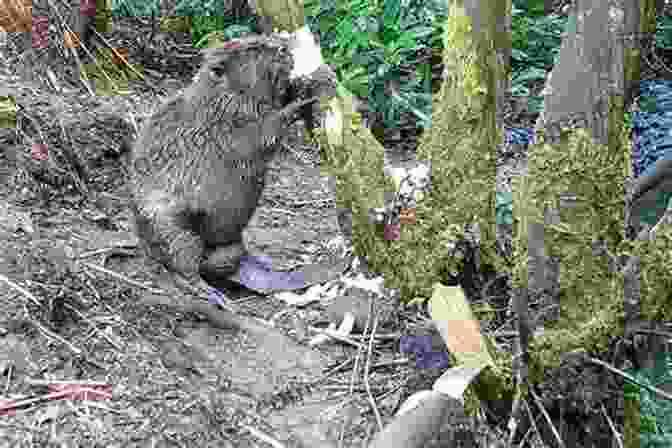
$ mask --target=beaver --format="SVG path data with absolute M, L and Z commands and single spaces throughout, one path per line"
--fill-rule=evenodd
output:
M 207 280 L 226 277 L 237 270 L 241 258 L 246 252 L 242 239 L 242 233 L 255 212 L 262 189 L 267 165 L 294 113 L 317 98 L 288 102 L 289 76 L 293 63 L 291 54 L 280 37 L 256 36 L 232 41 L 224 47 L 206 50 L 203 63 L 192 83 L 184 91 L 165 102 L 147 119 L 131 149 L 129 173 L 133 215 L 137 234 L 146 247 L 150 256 L 160 261 L 173 272 L 176 282 L 188 291 L 202 295 L 211 292 Z M 237 326 L 236 318 L 232 317 L 231 326 Z

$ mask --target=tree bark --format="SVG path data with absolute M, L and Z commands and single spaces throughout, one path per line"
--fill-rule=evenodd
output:
M 622 37 L 634 35 L 640 27 L 638 2 L 587 0 L 577 0 L 573 6 L 561 47 L 557 63 L 547 79 L 544 101 L 544 112 L 537 122 L 537 128 L 543 128 L 546 142 L 557 145 L 559 151 L 564 149 L 560 139 L 560 129 L 564 127 L 584 127 L 589 129 L 596 143 L 607 145 L 610 151 L 617 151 L 619 145 L 617 132 L 621 124 L 625 105 L 632 97 L 632 93 L 639 82 L 639 60 L 636 43 Z M 546 253 L 544 246 L 544 223 L 531 223 L 529 232 L 530 262 L 530 290 L 538 295 L 553 291 L 558 292 L 559 272 L 557 262 Z M 553 305 L 558 306 L 557 297 L 547 297 Z M 558 216 L 558 210 L 549 210 L 549 216 Z

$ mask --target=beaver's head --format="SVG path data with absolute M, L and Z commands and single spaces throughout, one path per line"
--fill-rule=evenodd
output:
M 290 75 L 294 63 L 287 39 L 275 36 L 253 36 L 228 41 L 223 46 L 204 50 L 204 63 L 197 76 L 197 83 L 206 84 L 208 89 L 222 88 L 245 95 L 255 97 L 276 107 L 283 107 L 287 101 L 287 93 Z

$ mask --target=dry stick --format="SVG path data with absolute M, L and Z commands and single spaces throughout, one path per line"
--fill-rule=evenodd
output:
M 654 386 L 645 383 L 639 380 L 625 372 L 617 368 L 610 365 L 603 361 L 591 357 L 585 356 L 584 359 L 597 365 L 601 366 L 614 373 L 622 377 L 629 382 L 636 384 L 638 386 L 658 395 L 668 400 L 672 401 L 672 396 L 666 392 Z
M 250 434 L 275 448 L 286 448 L 286 446 L 275 439 L 266 434 L 259 430 L 246 424 L 241 424 L 241 427 L 247 430 Z
M 531 325 L 529 317 L 528 300 L 528 292 L 527 288 L 521 288 L 514 292 L 512 299 L 515 313 L 517 317 L 516 324 L 517 335 L 516 342 L 516 353 L 512 360 L 516 381 L 516 392 L 512 406 L 508 426 L 510 431 L 509 436 L 509 446 L 511 446 L 515 437 L 519 423 L 521 404 L 523 393 L 522 389 L 523 385 L 527 383 L 528 369 L 528 352 L 529 340 L 531 336 Z
M 116 49 L 111 46 L 108 40 L 103 37 L 94 27 L 92 30 L 105 45 L 121 60 L 122 60 L 125 65 L 132 71 L 142 79 L 145 77 L 137 71 L 133 66 L 128 63 L 126 59 L 117 52 Z
M 366 434 L 364 438 L 362 440 L 361 448 L 367 448 L 369 445 L 372 439 L 374 432 L 373 427 L 374 429 L 374 424 L 367 424 L 366 429 Z
M 513 440 L 517 432 L 518 424 L 519 424 L 518 419 L 519 421 L 518 413 L 520 412 L 522 399 L 519 389 L 516 394 L 511 408 L 510 417 L 507 425 L 509 430 L 508 446 L 513 446 Z
M 322 334 L 329 337 L 348 344 L 358 348 L 358 349 L 363 350 L 366 348 L 366 345 L 358 342 L 352 339 L 337 332 L 326 329 L 322 329 L 315 327 L 310 326 L 310 329 L 317 333 Z
M 61 385 L 75 385 L 98 386 L 107 386 L 111 384 L 108 382 L 89 381 L 73 380 L 55 380 L 33 379 L 29 378 L 24 381 L 28 384 L 38 386 Z
M 94 332 L 98 334 L 110 344 L 118 350 L 123 352 L 123 348 L 113 340 L 105 332 L 100 330 L 89 318 L 79 311 L 70 305 L 65 304 L 67 307 L 89 325 Z
M 92 292 L 98 301 L 98 303 L 101 303 L 111 314 L 115 314 L 115 310 L 112 309 L 110 305 L 106 303 L 102 300 L 102 296 L 98 290 L 94 286 L 91 281 L 91 280 L 96 278 L 89 270 L 84 272 L 87 278 L 84 282 L 92 291 Z M 120 323 L 128 324 L 126 322 L 118 316 Z
M 608 423 L 610 428 L 612 431 L 617 442 L 618 446 L 618 448 L 624 448 L 623 445 L 620 435 L 616 429 L 616 428 L 612 420 L 607 413 L 603 403 L 601 403 L 601 411 Z
M 650 241 L 654 239 L 658 231 L 664 224 L 668 224 L 672 222 L 672 198 L 668 203 L 665 211 L 663 215 L 657 223 L 653 227 L 649 228 L 648 225 L 644 225 L 644 227 L 636 237 L 637 240 L 646 241 Z M 638 256 L 632 255 L 628 260 L 623 267 L 620 268 L 621 272 L 626 273 L 631 272 L 635 265 L 639 260 Z M 605 248 L 602 253 L 609 256 L 610 262 L 614 263 L 615 258 Z
M 634 329 L 635 333 L 640 333 L 649 334 L 666 337 L 672 340 L 672 332 L 657 330 L 645 328 L 639 328 L 635 330 Z
M 8 394 L 12 377 L 13 371 L 14 371 L 13 364 L 9 363 L 9 368 L 7 371 L 7 378 L 5 387 L 4 396 L 8 396 Z
M 56 76 L 51 68 L 46 68 L 46 75 L 48 79 L 51 83 L 53 89 L 57 91 L 58 93 L 62 93 L 63 89 L 58 80 Z
M 88 258 L 99 255 L 103 255 L 113 251 L 113 255 L 122 254 L 127 255 L 131 254 L 131 249 L 124 250 L 123 242 L 120 244 L 116 244 L 112 247 L 108 247 L 89 251 L 82 253 L 77 257 L 80 259 Z
M 291 211 L 287 209 L 279 208 L 276 207 L 268 209 L 271 211 L 281 212 L 285 214 L 288 214 L 292 216 L 299 216 L 299 214 L 295 212 Z
M 168 293 L 161 289 L 153 288 L 129 278 L 123 275 L 107 269 L 92 263 L 84 262 L 81 264 L 92 269 L 108 275 L 128 283 L 132 285 L 146 290 L 152 293 L 165 295 Z
M 518 446 L 518 448 L 522 448 L 530 435 L 532 433 L 533 427 L 530 427 L 525 434 L 522 439 Z M 509 446 L 511 446 L 510 444 Z
M 74 146 L 72 142 L 72 138 L 67 134 L 63 123 L 62 114 L 58 113 L 59 124 L 63 141 L 70 140 L 70 144 L 65 146 L 68 148 L 61 151 L 63 155 L 65 155 L 69 163 L 65 165 L 70 168 L 69 173 L 75 181 L 80 192 L 88 196 L 89 190 L 85 182 L 81 177 L 77 170 L 77 166 L 75 165 L 77 162 L 72 153 L 72 149 Z M 59 105 L 61 110 L 64 110 L 63 101 L 59 99 Z
M 47 0 L 48 3 L 57 16 L 60 22 L 62 29 L 69 32 L 70 36 L 74 36 L 79 43 L 79 38 L 72 30 L 61 15 L 58 9 L 54 4 L 52 0 Z M 81 61 L 77 52 L 74 48 L 68 48 L 73 55 L 77 63 L 81 74 L 82 65 Z M 91 96 L 96 96 L 92 89 L 90 85 L 80 76 L 80 80 L 87 90 Z M 83 46 L 84 50 L 90 55 L 92 54 Z M 93 57 L 95 63 L 97 63 Z
M 288 204 L 295 206 L 308 205 L 312 205 L 318 203 L 331 202 L 335 201 L 335 199 L 329 198 L 321 198 L 323 199 L 318 199 L 302 201 L 293 201 Z
M 366 362 L 365 364 L 364 379 L 365 386 L 368 398 L 376 419 L 379 429 L 383 429 L 382 419 L 371 390 L 369 378 L 369 373 L 371 368 L 371 364 L 373 341 L 373 336 L 376 332 L 378 321 L 378 314 L 376 314 L 373 322 L 373 326 L 370 334 Z M 373 299 L 369 298 L 371 305 L 369 310 L 373 310 Z
M 530 395 L 533 397 L 535 403 L 544 417 L 552 432 L 558 444 L 562 448 L 567 448 L 564 442 L 561 438 L 558 432 L 546 410 L 543 405 L 543 404 L 538 396 L 531 387 L 529 390 Z
M 535 434 L 536 434 L 538 439 L 541 440 L 541 435 L 539 431 L 534 417 L 531 412 L 528 402 L 525 399 L 524 404 L 526 409 L 531 423 L 531 426 L 526 433 L 523 439 L 519 445 L 519 448 L 522 447 L 527 437 L 531 435 L 531 431 L 534 430 Z
M 484 300 L 486 300 L 486 293 L 492 284 L 501 278 L 505 278 L 510 275 L 508 274 L 510 273 L 500 273 L 502 274 L 498 274 L 493 278 L 487 281 L 483 287 L 481 289 L 480 293 L 480 297 Z
M 79 355 L 84 351 L 78 348 L 68 341 L 64 339 L 60 336 L 52 332 L 45 328 L 35 321 L 31 321 L 32 325 L 38 329 L 43 335 L 47 337 L 57 341 L 64 345 L 68 348 L 74 353 Z
M 354 387 L 355 377 L 359 368 L 360 361 L 364 346 L 359 346 L 357 353 L 355 357 L 355 364 L 354 364 L 350 380 L 349 388 L 350 402 L 352 398 Z M 339 433 L 338 448 L 342 448 L 345 429 L 346 420 L 343 418 L 340 429 Z M 369 311 L 363 335 L 364 334 L 367 334 L 370 326 L 372 316 L 371 315 L 371 308 Z
M 4 275 L 0 274 L 0 282 L 4 282 L 11 288 L 17 291 L 38 306 L 43 306 L 39 299 L 32 294 L 27 290 L 17 284 Z

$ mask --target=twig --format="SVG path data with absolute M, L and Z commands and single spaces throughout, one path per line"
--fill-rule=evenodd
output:
M 79 38 L 67 24 L 63 17 L 61 15 L 58 9 L 51 0 L 47 0 L 50 7 L 54 12 L 57 16 L 63 29 L 63 31 L 67 31 L 70 35 L 75 37 L 79 42 Z M 79 69 L 81 74 L 82 67 L 82 63 L 79 57 L 75 48 L 68 48 L 76 60 Z M 86 82 L 80 75 L 79 79 L 85 87 L 91 96 L 94 98 L 95 94 L 88 82 Z M 91 57 L 91 54 L 86 47 L 83 44 L 82 47 Z M 93 58 L 95 63 L 98 64 L 94 56 Z
M 603 403 L 602 405 L 601 403 L 601 409 L 602 413 L 607 421 L 609 425 L 609 426 L 613 433 L 618 445 L 618 448 L 623 448 L 623 443 L 621 439 L 620 435 L 616 429 L 614 424 L 612 420 L 607 413 Z
M 531 434 L 533 429 L 536 429 L 536 426 L 531 426 L 527 431 L 523 437 L 521 441 L 518 445 L 518 448 L 522 448 L 530 435 Z M 510 443 L 509 446 L 512 446 Z M 529 412 L 529 407 L 528 410 Z
M 106 253 L 112 252 L 115 254 L 133 255 L 130 250 L 124 251 L 125 244 L 127 243 L 122 242 L 118 244 L 111 247 L 102 248 L 82 253 L 78 257 L 79 259 L 88 258 L 99 255 L 108 254 Z
M 487 300 L 486 293 L 492 285 L 495 282 L 500 279 L 508 277 L 511 274 L 507 273 L 502 273 L 498 274 L 493 278 L 487 281 L 481 289 L 480 293 L 480 297 L 484 300 Z
M 528 292 L 528 288 L 516 288 L 511 299 L 516 316 L 516 325 L 517 337 L 515 340 L 516 352 L 512 362 L 512 367 L 515 375 L 516 383 L 516 395 L 513 402 L 508 427 L 510 431 L 509 438 L 509 445 L 513 444 L 513 439 L 517 431 L 521 401 L 523 398 L 523 391 L 524 387 L 527 383 L 528 371 L 528 353 L 529 341 L 532 336 L 532 325 L 529 317 Z
M 37 321 L 30 322 L 41 332 L 46 336 L 55 340 L 67 346 L 72 351 L 77 354 L 81 354 L 82 351 L 58 335 L 41 326 Z M 0 280 L 29 299 L 38 306 L 42 307 L 42 303 L 32 294 L 28 291 L 12 281 L 4 275 L 0 274 Z
M 106 386 L 110 384 L 109 382 L 86 381 L 76 380 L 53 380 L 35 379 L 29 378 L 24 381 L 28 384 L 40 386 L 59 385 L 74 385 L 99 386 Z
M 310 329 L 320 334 L 322 334 L 337 340 L 348 344 L 363 350 L 366 348 L 365 344 L 360 343 L 354 340 L 335 331 L 313 327 L 311 325 Z
M 5 386 L 4 395 L 7 396 L 12 378 L 13 368 L 13 364 L 9 364 L 9 368 L 7 370 L 7 380 Z
M 537 406 L 547 422 L 558 444 L 562 448 L 567 448 L 564 442 L 561 438 L 558 432 L 546 410 L 543 405 L 543 404 L 532 388 L 530 388 L 529 391 L 530 394 L 533 398 Z
M 285 445 L 273 438 L 259 430 L 255 428 L 245 424 L 241 424 L 241 427 L 248 431 L 250 434 L 275 448 L 286 448 Z
M 334 199 L 330 198 L 324 198 L 322 199 L 317 199 L 305 201 L 292 201 L 290 204 L 294 206 L 308 205 L 312 205 L 318 203 L 331 202 L 335 201 Z
M 599 365 L 616 374 L 622 377 L 626 380 L 638 386 L 658 395 L 663 398 L 672 401 L 672 396 L 666 392 L 654 386 L 645 383 L 639 380 L 625 372 L 617 368 L 610 365 L 603 361 L 591 357 L 585 356 L 585 359 L 597 365 Z
M 633 269 L 634 265 L 640 258 L 635 255 L 630 256 L 627 261 L 621 262 L 612 254 L 609 251 L 604 241 L 597 240 L 592 243 L 593 255 L 598 256 L 603 256 L 607 257 L 609 268 L 611 272 L 616 272 L 625 273 L 629 272 Z M 650 241 L 654 240 L 657 233 L 664 224 L 672 223 L 672 198 L 668 203 L 665 211 L 663 215 L 654 226 L 650 227 L 644 223 L 642 230 L 636 235 L 636 240 L 643 241 Z
M 357 351 L 353 368 L 351 374 L 349 385 L 349 399 L 346 401 L 352 401 L 353 397 L 355 379 L 359 368 L 361 358 L 364 348 L 364 346 L 360 344 Z M 345 431 L 346 419 L 342 420 L 340 429 L 339 433 L 338 444 L 338 448 L 343 448 L 343 443 L 344 435 Z M 371 324 L 372 315 L 371 310 L 372 302 L 370 302 L 370 306 L 363 334 L 367 334 Z
M 89 318 L 79 311 L 70 305 L 66 304 L 67 307 L 76 314 L 92 328 L 94 332 L 98 334 L 110 344 L 118 350 L 123 352 L 123 348 L 117 343 L 113 340 L 105 332 L 100 330 L 95 324 L 91 322 Z
M 66 142 L 70 139 L 69 144 L 66 144 L 61 151 L 69 163 L 66 165 L 69 173 L 71 175 L 81 193 L 88 195 L 89 191 L 84 180 L 80 174 L 79 169 L 81 166 L 72 152 L 73 145 L 72 140 L 67 133 L 63 124 L 62 114 L 60 112 L 58 116 L 61 133 L 63 141 Z M 59 106 L 62 107 L 63 103 L 62 98 L 59 102 Z
M 364 378 L 364 382 L 370 404 L 375 416 L 380 431 L 384 430 L 381 416 L 372 393 L 369 378 L 369 373 L 371 368 L 371 364 L 373 341 L 373 336 L 376 332 L 378 321 L 378 314 L 376 314 L 370 334 L 368 346 L 367 357 L 365 365 Z M 371 305 L 371 310 L 373 307 L 373 299 L 370 297 Z
M 131 279 L 126 276 L 117 273 L 92 263 L 84 262 L 81 264 L 92 269 L 108 275 L 128 283 L 132 285 L 146 290 L 153 293 L 166 295 L 168 293 L 160 289 L 153 288 L 144 284 Z
M 522 400 L 520 389 L 518 389 L 513 402 L 511 409 L 510 417 L 507 426 L 509 430 L 509 435 L 508 446 L 512 446 L 514 438 L 517 432 L 519 421 L 518 423 Z M 532 418 L 531 414 L 529 418 Z
M 11 288 L 17 291 L 30 300 L 39 307 L 43 306 L 39 299 L 32 294 L 27 290 L 23 288 L 14 282 L 4 275 L 0 274 L 0 282 L 4 282 Z
M 531 410 L 527 401 L 524 402 L 530 421 L 531 425 L 530 431 L 529 429 L 525 436 L 526 438 L 528 434 L 531 434 L 531 430 L 533 429 L 539 440 L 542 440 L 541 435 L 535 421 L 536 420 L 531 412 Z M 522 443 L 518 446 L 522 447 Z
M 295 212 L 291 211 L 287 209 L 275 207 L 270 209 L 272 211 L 280 212 L 294 216 L 299 216 L 299 214 Z
M 41 332 L 46 336 L 59 342 L 69 348 L 73 353 L 78 354 L 82 354 L 84 351 L 76 347 L 71 343 L 54 333 L 45 328 L 35 321 L 31 323 Z
M 10 411 L 40 402 L 66 398 L 72 398 L 74 393 L 75 397 L 83 393 L 83 397 L 87 397 L 87 395 L 103 397 L 108 399 L 112 397 L 111 393 L 103 390 L 98 390 L 94 388 L 85 388 L 74 390 L 70 388 L 64 388 L 66 389 L 60 390 L 36 397 L 19 400 L 11 400 L 0 406 L 0 415 Z M 104 385 L 107 386 L 109 382 Z
M 141 79 L 144 79 L 144 76 L 140 73 L 130 64 L 129 64 L 127 60 L 116 51 L 116 49 L 111 46 L 108 40 L 107 40 L 99 33 L 93 28 L 92 30 L 105 45 L 121 60 L 122 60 L 125 65 Z

